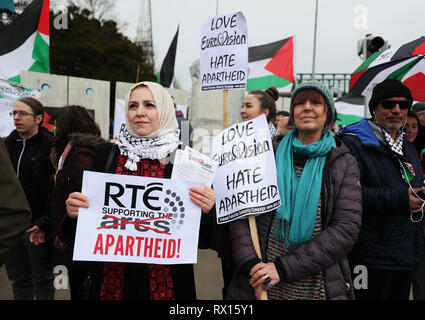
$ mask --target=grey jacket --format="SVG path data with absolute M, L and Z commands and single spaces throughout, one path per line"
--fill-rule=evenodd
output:
M 356 161 L 342 142 L 336 138 L 337 146 L 329 154 L 323 171 L 322 194 L 322 231 L 314 238 L 287 255 L 279 257 L 275 263 L 281 279 L 290 283 L 318 273 L 324 271 L 325 290 L 327 299 L 354 299 L 354 294 L 349 266 L 346 257 L 356 242 L 360 230 L 361 222 L 362 206 L 361 189 L 359 180 L 360 176 Z M 248 282 L 250 270 L 259 260 L 252 243 L 249 227 L 247 218 L 229 223 L 234 259 L 237 267 L 228 291 L 227 299 L 255 299 L 254 292 Z M 266 257 L 268 239 L 273 218 L 276 212 L 272 211 L 256 217 L 262 257 Z

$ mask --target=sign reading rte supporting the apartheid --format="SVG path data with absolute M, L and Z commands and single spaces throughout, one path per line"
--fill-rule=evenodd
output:
M 234 13 L 216 16 L 205 21 L 202 27 L 200 46 L 200 73 L 201 87 L 202 91 L 209 90 L 243 89 L 246 87 L 248 68 L 248 40 L 246 20 L 242 12 Z
M 166 264 L 197 263 L 197 248 L 201 209 L 190 200 L 189 193 L 189 187 L 193 185 L 202 186 L 198 183 L 175 180 L 101 173 L 88 171 L 84 171 L 82 191 L 89 199 L 90 208 L 80 208 L 78 218 L 73 260 Z
M 217 162 L 218 166 L 213 184 L 216 195 L 217 224 L 225 223 L 251 215 L 258 215 L 280 207 L 281 202 L 277 184 L 276 168 L 272 143 L 266 118 L 264 114 L 254 119 L 236 124 L 228 128 L 212 139 L 211 158 Z

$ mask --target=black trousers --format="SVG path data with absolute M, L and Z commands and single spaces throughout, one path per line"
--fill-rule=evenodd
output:
M 367 289 L 359 289 L 354 286 L 355 292 L 355 296 L 357 300 L 409 300 L 410 291 L 412 279 L 412 271 L 398 271 L 374 269 L 367 268 L 368 276 Z M 357 275 L 353 274 L 353 281 Z
M 414 273 L 412 285 L 413 296 L 414 300 L 425 300 L 425 260 L 421 265 L 417 266 Z

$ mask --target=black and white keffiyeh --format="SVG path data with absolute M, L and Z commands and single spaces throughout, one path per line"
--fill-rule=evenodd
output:
M 385 139 L 392 152 L 396 153 L 398 155 L 403 156 L 403 142 L 404 132 L 403 130 L 399 130 L 396 135 L 396 138 L 393 140 L 389 133 L 381 128 Z
M 143 159 L 164 159 L 169 154 L 176 150 L 181 143 L 179 139 L 179 131 L 178 129 L 157 138 L 136 138 L 127 130 L 123 130 L 120 134 L 116 142 L 116 143 L 120 150 L 120 154 L 128 157 L 125 167 L 132 171 L 137 171 L 137 163 Z

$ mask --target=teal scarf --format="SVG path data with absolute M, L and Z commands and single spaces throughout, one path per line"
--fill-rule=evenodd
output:
M 282 206 L 277 209 L 276 218 L 276 227 L 273 235 L 276 241 L 283 242 L 284 248 L 291 251 L 303 243 L 311 239 L 315 224 L 317 214 L 318 204 L 320 198 L 322 181 L 322 174 L 327 155 L 336 144 L 334 139 L 329 130 L 325 129 L 321 139 L 314 143 L 309 145 L 305 145 L 298 139 L 294 130 L 290 131 L 283 139 L 280 144 L 276 153 L 277 181 L 282 202 Z M 293 159 L 293 153 L 310 157 L 309 158 L 298 181 Z

